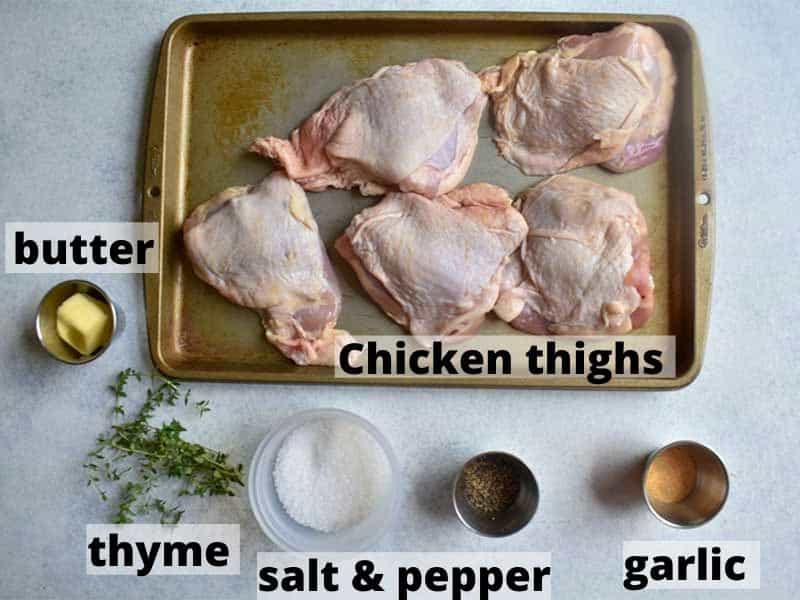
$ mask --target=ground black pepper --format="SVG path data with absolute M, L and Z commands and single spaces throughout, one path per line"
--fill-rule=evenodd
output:
M 512 466 L 503 460 L 492 459 L 481 457 L 465 465 L 463 475 L 464 497 L 469 505 L 475 510 L 490 515 L 500 514 L 512 506 L 520 493 L 520 482 L 518 474 Z

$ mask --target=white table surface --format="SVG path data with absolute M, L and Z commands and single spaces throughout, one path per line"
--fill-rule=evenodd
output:
M 399 450 L 404 480 L 402 516 L 380 550 L 536 550 L 553 552 L 553 598 L 620 598 L 622 541 L 633 539 L 696 540 L 761 540 L 762 592 L 716 593 L 714 598 L 796 599 L 800 581 L 797 507 L 800 378 L 798 232 L 798 149 L 800 9 L 787 2 L 628 2 L 621 0 L 553 1 L 325 2 L 5 2 L 0 10 L 0 216 L 2 221 L 136 220 L 140 211 L 137 187 L 143 114 L 159 40 L 172 19 L 193 12 L 270 10 L 409 9 L 541 10 L 670 13 L 686 18 L 699 33 L 711 106 L 716 172 L 717 256 L 711 325 L 704 369 L 694 385 L 673 393 L 557 392 L 193 384 L 195 397 L 209 399 L 214 410 L 199 431 L 207 445 L 229 449 L 234 460 L 247 463 L 264 432 L 277 420 L 299 409 L 330 406 L 352 410 L 376 422 Z M 86 489 L 80 465 L 96 434 L 107 426 L 108 397 L 104 390 L 116 370 L 126 365 L 149 368 L 140 276 L 94 276 L 124 307 L 128 323 L 122 337 L 101 360 L 80 369 L 62 365 L 43 355 L 32 336 L 31 319 L 43 291 L 64 276 L 2 274 L 0 288 L 0 598 L 254 598 L 256 552 L 273 548 L 257 526 L 245 498 L 189 502 L 185 522 L 240 522 L 242 527 L 242 575 L 238 577 L 86 577 L 83 548 L 86 523 L 107 520 L 108 510 Z M 636 493 L 636 460 L 660 444 L 682 438 L 696 439 L 715 447 L 726 460 L 732 479 L 731 497 L 722 514 L 708 526 L 692 531 L 670 530 L 651 517 Z M 478 538 L 460 527 L 449 512 L 447 485 L 452 469 L 471 453 L 490 447 L 509 449 L 529 460 L 544 491 L 536 520 L 522 533 L 501 541 Z M 689 592 L 669 597 L 704 598 L 705 594 Z

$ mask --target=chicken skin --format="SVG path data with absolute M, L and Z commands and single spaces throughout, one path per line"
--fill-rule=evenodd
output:
M 497 301 L 503 268 L 526 234 L 528 227 L 504 189 L 488 184 L 471 184 L 431 200 L 413 193 L 390 193 L 381 202 L 356 215 L 347 230 L 336 242 L 337 250 L 353 268 L 367 293 L 391 318 L 427 343 L 432 340 L 474 334 Z
M 231 302 L 256 310 L 261 316 L 267 339 L 285 355 L 299 365 L 334 365 L 337 344 L 350 340 L 348 333 L 334 328 L 341 309 L 341 293 L 303 189 L 280 172 L 275 172 L 255 186 L 229 188 L 195 209 L 183 224 L 183 234 L 185 249 L 198 277 L 215 288 Z
M 529 227 L 528 234 L 504 271 L 495 313 L 516 328 L 529 333 L 544 335 L 551 334 L 583 335 L 600 334 L 622 334 L 644 325 L 652 316 L 654 308 L 654 285 L 650 270 L 650 253 L 645 220 L 632 194 L 569 175 L 559 175 L 548 179 L 523 193 L 516 201 Z
M 528 175 L 548 175 L 568 171 L 585 165 L 600 164 L 614 171 L 626 171 L 642 167 L 656 160 L 664 148 L 672 110 L 676 78 L 671 56 L 659 34 L 650 27 L 626 23 L 608 32 L 587 36 L 569 36 L 558 41 L 556 47 L 543 52 L 531 51 L 519 53 L 502 65 L 488 68 L 480 74 L 484 88 L 490 95 L 496 136 L 495 141 L 501 154 Z
M 288 140 L 271 137 L 257 139 L 251 146 L 252 151 L 276 161 L 307 191 L 320 191 L 329 187 L 347 189 L 357 187 L 364 195 L 380 195 L 392 190 L 413 192 L 432 198 L 452 190 L 460 183 L 469 167 L 476 147 L 479 120 L 487 100 L 477 76 L 460 62 L 440 59 L 428 59 L 400 66 L 386 66 L 373 75 L 340 90 L 293 132 Z

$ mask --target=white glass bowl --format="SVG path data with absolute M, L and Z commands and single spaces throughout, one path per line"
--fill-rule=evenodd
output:
M 283 550 L 303 552 L 314 551 L 318 552 L 355 551 L 367 549 L 372 546 L 384 535 L 394 522 L 399 504 L 399 470 L 396 458 L 388 441 L 378 429 L 365 419 L 347 411 L 336 409 L 319 409 L 299 412 L 279 423 L 267 434 L 257 449 L 251 462 L 248 479 L 249 497 L 252 510 L 264 533 Z M 318 419 L 341 419 L 361 428 L 373 437 L 385 454 L 390 471 L 388 491 L 368 517 L 355 526 L 332 533 L 323 533 L 297 523 L 286 512 L 277 495 L 273 478 L 275 461 L 279 450 L 285 438 L 297 427 Z

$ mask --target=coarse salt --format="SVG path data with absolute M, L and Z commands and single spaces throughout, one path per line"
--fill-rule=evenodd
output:
M 295 429 L 284 440 L 278 452 L 273 473 L 275 487 L 278 497 L 289 516 L 297 522 L 322 532 L 334 532 L 356 525 L 370 515 L 388 492 L 390 479 L 390 468 L 385 452 L 370 433 L 357 425 L 340 418 L 315 419 Z

